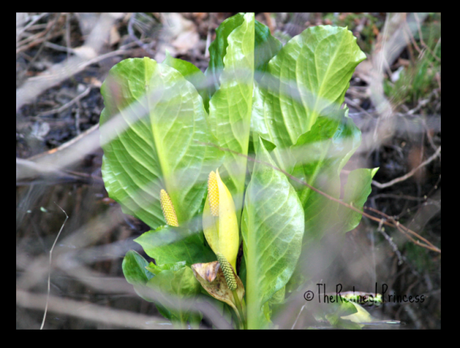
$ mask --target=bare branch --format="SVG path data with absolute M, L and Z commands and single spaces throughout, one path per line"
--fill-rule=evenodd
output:
M 272 165 L 269 163 L 257 160 L 251 157 L 237 152 L 230 149 L 221 147 L 212 143 L 207 143 L 197 142 L 206 146 L 212 146 L 221 150 L 231 152 L 239 156 L 245 157 L 250 161 L 268 166 L 284 174 L 292 180 L 302 185 L 307 187 L 321 195 L 358 213 L 374 221 L 396 228 L 416 244 L 433 251 L 441 253 L 441 250 L 435 246 L 430 242 L 413 231 L 402 225 L 393 218 L 377 210 L 364 207 L 364 209 L 368 209 L 384 217 L 384 219 L 378 218 L 367 213 L 349 204 L 329 195 L 292 175 L 284 170 Z M 418 238 L 419 240 L 415 240 L 412 236 Z M 438 150 L 440 151 L 440 146 Z M 418 241 L 422 240 L 422 242 Z
M 408 179 L 409 178 L 414 175 L 417 171 L 431 162 L 439 156 L 441 151 L 441 146 L 439 146 L 435 153 L 426 160 L 420 164 L 420 165 L 413 169 L 409 172 L 402 176 L 394 179 L 386 183 L 380 183 L 374 180 L 372 182 L 373 185 L 379 188 L 385 188 Z

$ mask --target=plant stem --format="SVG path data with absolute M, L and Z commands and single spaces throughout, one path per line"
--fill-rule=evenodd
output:
M 239 318 L 240 316 L 241 323 L 244 329 L 247 329 L 246 325 L 246 321 L 241 303 L 237 294 L 236 290 L 232 290 L 232 292 L 236 306 L 238 310 Z

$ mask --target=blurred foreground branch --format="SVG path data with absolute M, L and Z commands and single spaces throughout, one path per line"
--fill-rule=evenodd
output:
M 48 304 L 48 310 L 55 313 L 69 315 L 96 322 L 118 326 L 122 328 L 151 329 L 164 329 L 173 328 L 169 325 L 164 325 L 165 321 L 160 318 L 135 313 L 122 310 L 110 309 L 104 306 L 95 305 L 87 302 L 83 302 L 61 298 L 54 296 L 47 297 L 46 295 L 41 295 L 21 290 L 16 290 L 16 298 L 17 304 L 26 308 L 43 310 L 45 302 Z

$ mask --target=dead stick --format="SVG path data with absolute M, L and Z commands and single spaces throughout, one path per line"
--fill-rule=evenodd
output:
M 277 167 L 267 162 L 261 161 L 233 150 L 226 148 L 224 148 L 212 143 L 207 143 L 196 141 L 198 143 L 208 146 L 212 146 L 222 151 L 230 152 L 238 156 L 243 157 L 253 162 L 262 164 L 272 168 L 284 174 L 292 180 L 302 185 L 307 187 L 321 195 L 358 213 L 374 221 L 381 223 L 382 219 L 373 216 L 359 209 L 332 196 L 331 196 L 290 174 L 284 170 Z M 415 241 L 411 236 L 410 239 L 420 246 L 427 248 L 427 249 L 441 253 L 441 250 L 425 239 L 417 234 L 417 233 L 402 225 L 389 216 L 377 210 L 372 210 L 375 212 L 385 217 L 383 224 L 396 228 L 407 236 L 407 233 L 411 234 L 424 241 L 426 243 L 420 243 L 419 241 Z
M 59 113 L 63 111 L 84 97 L 88 95 L 91 89 L 91 86 L 89 86 L 80 94 L 65 104 L 63 105 L 58 108 L 46 111 L 41 112 L 36 116 L 41 116 L 55 113 Z
M 397 183 L 405 180 L 412 176 L 420 169 L 431 162 L 437 157 L 438 157 L 441 151 L 441 146 L 439 146 L 435 153 L 431 156 L 425 161 L 420 164 L 420 165 L 413 169 L 409 172 L 402 176 L 394 179 L 388 182 L 383 184 L 373 180 L 372 183 L 375 186 L 379 188 L 385 188 L 393 185 Z

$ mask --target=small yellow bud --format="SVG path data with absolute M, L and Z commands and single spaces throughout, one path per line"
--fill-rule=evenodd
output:
M 160 195 L 160 201 L 163 214 L 167 224 L 174 227 L 178 227 L 179 226 L 176 214 L 171 200 L 169 196 L 165 190 L 161 188 Z

